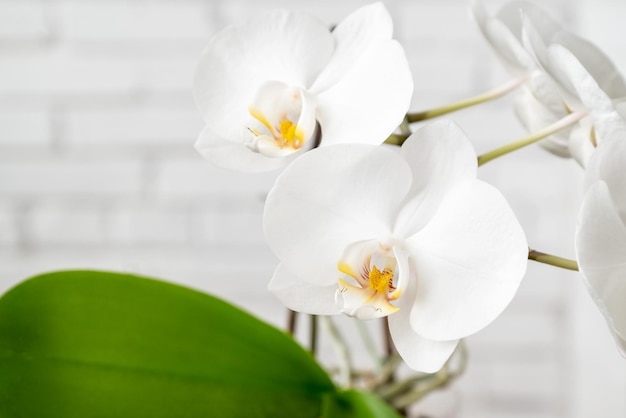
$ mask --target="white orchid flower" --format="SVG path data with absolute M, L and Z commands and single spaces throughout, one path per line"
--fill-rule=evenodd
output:
M 563 73 L 559 58 L 555 59 L 551 51 L 554 47 L 567 49 L 585 69 L 606 95 L 613 100 L 618 100 L 626 98 L 626 83 L 622 75 L 607 55 L 592 43 L 571 32 L 563 30 L 556 31 L 548 28 L 524 9 L 522 16 L 522 36 L 524 45 L 540 67 L 552 78 L 561 89 L 564 100 L 569 108 L 573 110 L 586 110 L 586 106 L 579 100 L 579 96 L 575 87 L 571 85 L 567 75 Z
M 623 103 L 616 104 L 595 78 L 579 60 L 575 54 L 560 44 L 551 44 L 545 52 L 545 59 L 554 73 L 559 75 L 559 81 L 561 86 L 568 91 L 570 96 L 575 97 L 575 101 L 589 113 L 590 117 L 583 121 L 577 132 L 570 137 L 570 152 L 582 166 L 586 167 L 587 163 L 597 147 L 609 136 L 619 136 L 621 132 L 626 140 L 626 121 L 620 111 L 624 111 Z
M 615 131 L 615 135 L 610 135 L 604 142 L 600 144 L 590 160 L 585 175 L 584 185 L 586 192 L 579 215 L 576 236 L 576 253 L 579 267 L 591 296 L 604 316 L 621 353 L 626 357 L 626 183 L 624 179 L 624 169 L 626 165 L 626 136 L 624 131 Z
M 454 350 L 459 340 L 483 328 L 497 317 L 512 299 L 526 270 L 528 250 L 524 232 L 501 193 L 491 186 L 477 179 L 477 157 L 469 141 L 455 123 L 440 121 L 426 126 L 409 137 L 401 148 L 355 144 L 319 148 L 300 157 L 282 172 L 266 200 L 264 227 L 268 243 L 281 261 L 268 288 L 290 309 L 315 314 L 328 315 L 342 313 L 362 319 L 388 317 L 391 335 L 399 353 L 412 369 L 428 372 L 439 370 Z
M 202 55 L 195 78 L 195 98 L 206 125 L 195 146 L 203 156 L 218 166 L 245 171 L 264 171 L 282 167 L 304 152 L 317 146 L 357 141 L 362 143 L 379 144 L 400 124 L 409 106 L 413 88 L 412 78 L 403 48 L 392 37 L 392 22 L 389 14 L 381 2 L 358 9 L 346 18 L 331 32 L 326 25 L 305 13 L 280 11 L 266 13 L 241 26 L 225 28 L 212 39 Z
M 531 52 L 525 48 L 523 37 L 522 15 L 533 22 L 547 35 L 553 35 L 562 31 L 561 26 L 542 9 L 526 1 L 513 1 L 506 4 L 492 17 L 481 0 L 472 0 L 472 11 L 479 28 L 497 56 L 509 73 L 517 77 L 524 76 L 528 79 L 515 99 L 515 112 L 523 126 L 530 132 L 536 132 L 566 117 L 569 110 L 564 104 L 562 93 L 552 79 L 544 70 Z M 570 135 L 577 135 L 578 126 L 559 131 L 538 143 L 543 147 L 555 155 L 566 158 L 571 157 L 569 146 Z
M 529 2 L 523 1 L 512 1 L 505 4 L 495 15 L 491 15 L 487 10 L 482 0 L 471 0 L 471 7 L 474 17 L 482 33 L 502 63 L 509 72 L 515 75 L 526 75 L 538 69 L 538 64 L 531 53 L 524 47 L 522 31 L 522 13 L 538 25 L 544 34 L 553 34 L 562 30 L 561 26 L 542 9 Z

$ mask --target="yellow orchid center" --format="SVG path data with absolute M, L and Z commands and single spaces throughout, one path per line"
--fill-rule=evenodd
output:
M 297 125 L 288 119 L 285 119 L 280 122 L 280 135 L 282 139 L 282 143 L 280 145 L 284 147 L 288 146 L 294 149 L 298 149 L 302 146 L 303 142 L 302 135 L 298 135 L 297 129 Z
M 400 288 L 398 262 L 389 249 L 365 243 L 357 243 L 348 247 L 348 248 L 338 263 L 338 270 L 346 276 L 338 278 L 338 290 L 336 294 L 336 300 L 343 313 L 362 319 L 370 319 L 389 315 L 397 312 L 399 308 L 389 303 L 399 298 L 402 292 Z
M 261 112 L 251 108 L 249 111 L 251 115 L 265 126 L 269 131 L 274 139 L 277 146 L 281 148 L 286 148 L 288 147 L 296 150 L 302 147 L 304 140 L 301 130 L 298 129 L 298 125 L 292 122 L 292 121 L 285 117 L 280 121 L 277 127 L 273 126 Z M 260 132 L 251 129 L 252 133 L 258 136 Z
M 369 282 L 369 288 L 379 293 L 388 292 L 389 288 L 393 288 L 393 271 L 388 269 L 383 270 L 382 272 L 374 265 L 371 271 L 370 271 L 368 276 Z
M 316 118 L 316 98 L 303 88 L 291 86 L 278 81 L 269 81 L 261 85 L 248 106 L 248 110 L 253 119 L 242 131 L 244 144 L 254 151 L 270 157 L 283 157 L 304 149 L 309 149 L 317 145 L 321 135 Z

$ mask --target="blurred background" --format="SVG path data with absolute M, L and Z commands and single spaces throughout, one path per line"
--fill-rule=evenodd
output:
M 277 261 L 264 243 L 261 224 L 263 199 L 276 174 L 249 175 L 220 170 L 203 161 L 192 145 L 204 125 L 193 103 L 192 80 L 198 58 L 210 36 L 228 24 L 240 24 L 270 8 L 303 9 L 333 24 L 367 1 L 201 0 L 0 0 L 0 291 L 4 291 L 25 278 L 43 271 L 73 268 L 107 269 L 158 277 L 214 293 L 281 327 L 287 322 L 284 309 L 265 289 Z M 430 416 L 471 418 L 626 417 L 626 360 L 620 357 L 601 315 L 596 310 L 576 273 L 530 262 L 528 273 L 514 302 L 494 323 L 468 340 L 470 363 L 465 376 L 445 391 L 427 399 L 420 408 Z M 412 110 L 421 110 L 478 94 L 509 80 L 471 18 L 468 0 L 389 0 L 385 2 L 394 19 L 396 37 L 405 46 L 416 82 Z M 572 161 L 559 159 L 534 146 L 482 166 L 478 175 L 504 191 L 526 231 L 531 247 L 574 259 L 573 237 L 581 194 L 581 169 Z M 626 69 L 626 38 L 622 29 L 626 14 L 626 3 L 620 0 L 547 0 L 540 3 L 568 28 L 600 45 L 622 69 Z M 450 115 L 465 130 L 480 153 L 525 135 L 512 112 L 510 97 Z M 488 0 L 487 5 L 494 12 L 504 2 Z M 322 353 L 328 351 L 328 342 L 322 336 Z M 339 325 L 350 328 L 346 318 Z

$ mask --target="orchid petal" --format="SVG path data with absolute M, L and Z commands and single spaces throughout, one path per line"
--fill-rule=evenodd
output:
M 221 136 L 230 139 L 239 137 L 241 128 L 251 118 L 248 112 L 248 108 L 258 88 L 264 83 L 270 80 L 277 80 L 292 86 L 305 88 L 310 85 L 330 58 L 334 48 L 334 41 L 327 27 L 316 19 L 303 13 L 275 11 L 260 16 L 243 26 L 226 28 L 214 37 L 203 53 L 196 73 L 194 90 L 196 102 L 205 121 Z
M 450 189 L 463 180 L 476 177 L 477 169 L 477 158 L 474 149 L 462 130 L 453 121 L 441 120 L 423 127 L 410 136 L 405 142 L 401 149 L 402 154 L 406 159 L 412 171 L 413 182 L 402 210 L 398 216 L 394 230 L 396 235 L 406 237 L 414 234 L 429 221 L 436 212 L 439 205 Z
M 290 165 L 278 178 L 266 201 L 264 223 L 266 238 L 270 246 L 281 261 L 303 280 L 322 285 L 329 285 L 336 282 L 338 274 L 337 263 L 344 250 L 348 245 L 357 241 L 382 237 L 390 235 L 393 218 L 411 183 L 410 169 L 400 155 L 394 149 L 358 144 L 347 144 L 315 149 L 304 154 Z
M 398 311 L 398 308 L 390 304 L 383 294 L 377 292 L 369 288 L 363 288 L 352 285 L 339 278 L 339 291 L 336 292 L 336 301 L 338 305 L 342 307 L 341 312 L 361 320 L 367 320 L 379 318 L 390 315 Z
M 312 91 L 324 91 L 348 75 L 359 63 L 368 50 L 382 41 L 391 41 L 393 29 L 392 18 L 382 2 L 378 2 L 360 8 L 353 12 L 337 25 L 332 33 L 336 46 L 332 57 L 311 88 Z
M 512 299 L 526 270 L 528 249 L 524 233 L 508 204 L 500 192 L 488 184 L 478 180 L 467 180 L 448 192 L 431 221 L 414 236 L 407 239 L 415 266 L 419 285 L 414 305 L 411 311 L 411 325 L 421 336 L 438 341 L 446 341 L 462 338 L 481 329 L 498 316 Z
M 594 136 L 593 124 L 590 118 L 584 118 L 570 130 L 569 141 L 569 151 L 571 155 L 583 168 L 587 167 L 588 162 L 590 158 L 595 151 L 595 149 L 593 140 Z
M 458 343 L 458 340 L 450 341 L 435 341 L 424 338 L 417 334 L 411 326 L 410 319 L 411 305 L 415 295 L 416 284 L 414 284 L 403 297 L 398 300 L 399 311 L 388 318 L 389 328 L 391 336 L 397 351 L 410 368 L 419 371 L 427 373 L 432 373 L 438 371 L 445 363 L 454 351 Z M 413 283 L 416 277 L 412 277 Z
M 562 93 L 559 87 L 554 80 L 543 71 L 539 70 L 535 70 L 531 75 L 528 80 L 527 86 L 533 94 L 542 105 L 559 119 L 566 116 L 570 112 L 563 100 Z
M 595 80 L 603 91 L 612 99 L 617 99 L 626 97 L 626 83 L 622 75 L 615 65 L 605 53 L 592 43 L 570 32 L 560 32 L 554 36 L 552 42 L 561 45 L 573 53 L 576 58 Z
M 610 97 L 602 90 L 596 81 L 571 52 L 562 46 L 558 45 L 552 45 L 548 51 L 548 57 L 551 67 L 565 87 L 576 94 L 591 114 L 598 139 L 600 141 L 612 132 L 616 130 L 622 130 L 626 135 L 626 122 L 617 112 Z
M 510 14 L 510 10 L 504 10 L 499 12 L 498 17 L 492 17 L 488 12 L 482 0 L 472 0 L 472 11 L 481 31 L 496 53 L 496 54 L 508 71 L 516 75 L 523 75 L 537 66 L 522 44 L 521 39 L 521 32 L 517 23 L 513 20 L 508 18 Z M 510 3 L 507 8 L 513 7 L 515 3 Z M 500 20 L 501 15 L 506 18 L 506 21 Z M 519 8 L 516 12 L 519 21 Z
M 626 160 L 626 135 L 622 132 L 615 132 L 615 134 L 599 145 L 589 162 L 585 175 L 584 182 L 584 189 L 588 191 L 597 181 L 601 180 L 606 183 L 610 191 L 615 206 L 623 221 L 626 222 L 626 187 L 624 187 L 624 163 Z
M 513 1 L 506 4 L 500 9 L 496 15 L 498 19 L 502 20 L 518 37 L 520 41 L 522 40 L 523 22 L 522 16 L 531 21 L 538 34 L 545 40 L 550 39 L 557 33 L 563 30 L 561 25 L 556 21 L 542 8 L 528 1 Z
M 380 249 L 380 242 L 376 239 L 370 239 L 372 240 L 361 241 L 352 243 L 345 248 L 338 261 L 338 270 L 354 279 L 359 284 L 363 287 L 367 287 L 368 285 L 367 279 L 369 271 L 367 268 L 373 254 Z
M 561 118 L 545 106 L 533 93 L 527 86 L 523 86 L 515 99 L 514 106 L 515 113 L 520 121 L 529 132 L 536 132 L 556 122 Z M 555 155 L 566 158 L 570 157 L 570 144 L 568 134 L 571 129 L 565 129 L 540 141 L 540 145 Z
M 542 69 L 546 70 L 547 65 L 547 48 L 550 43 L 550 38 L 554 35 L 547 36 L 541 33 L 532 20 L 527 14 L 522 13 L 521 17 L 522 25 L 522 42 L 524 46 L 529 53 Z
M 318 120 L 322 128 L 322 145 L 353 142 L 366 143 L 377 145 L 383 142 L 397 127 L 402 121 L 409 107 L 413 89 L 413 80 L 403 48 L 397 41 L 377 42 L 366 50 L 361 57 L 345 75 L 328 89 L 318 93 Z M 393 68 L 393 76 L 390 76 L 390 68 Z
M 230 141 L 223 138 L 215 133 L 207 126 L 201 133 L 194 146 L 198 151 L 206 159 L 217 166 L 222 168 L 248 172 L 258 172 L 274 170 L 286 166 L 302 152 L 293 153 L 285 158 L 268 158 L 264 155 L 253 151 L 243 143 Z
M 279 264 L 267 288 L 288 308 L 294 311 L 307 313 L 314 315 L 331 315 L 341 313 L 335 302 L 335 297 L 338 287 L 336 283 L 329 286 L 317 286 L 300 279 L 282 264 Z
M 397 264 L 397 279 L 395 284 L 396 288 L 391 295 L 392 300 L 398 299 L 406 293 L 410 285 L 411 277 L 409 253 L 404 249 L 394 245 L 393 250 Z
M 576 247 L 579 266 L 591 295 L 614 334 L 622 353 L 626 356 L 626 305 L 624 301 L 626 297 L 626 227 L 612 199 L 612 192 L 604 181 L 599 180 L 592 184 L 586 194 L 580 211 L 578 226 L 576 233 Z M 620 188 L 624 189 L 623 182 Z

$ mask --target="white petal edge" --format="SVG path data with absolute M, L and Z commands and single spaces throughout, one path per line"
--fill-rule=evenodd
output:
M 596 81 L 578 60 L 571 51 L 560 45 L 552 45 L 548 50 L 548 59 L 554 73 L 558 74 L 559 80 L 568 89 L 575 92 L 582 103 L 585 109 L 589 111 L 593 120 L 596 133 L 599 141 L 608 136 L 612 131 L 621 130 L 626 134 L 626 122 L 618 113 L 613 104 L 611 99 L 600 87 Z
M 447 192 L 459 182 L 468 179 L 475 178 L 477 174 L 477 156 L 468 138 L 457 124 L 449 120 L 440 120 L 424 126 L 411 135 L 405 142 L 401 148 L 401 152 L 412 171 L 412 186 L 394 227 L 394 234 L 399 237 L 411 236 L 421 229 L 432 217 Z
M 619 131 L 605 141 L 599 144 L 589 161 L 583 182 L 585 192 L 599 180 L 606 182 L 611 194 L 615 207 L 626 222 L 626 189 L 624 179 L 624 167 L 626 167 L 626 133 Z
M 492 47 L 497 56 L 508 71 L 513 75 L 520 76 L 525 74 L 536 67 L 535 63 L 522 44 L 518 26 L 511 25 L 511 22 L 506 22 L 497 17 L 491 16 L 487 10 L 482 0 L 473 0 L 471 5 L 472 12 L 479 28 L 488 42 Z
M 382 2 L 377 2 L 360 8 L 354 11 L 336 26 L 332 33 L 335 44 L 335 50 L 330 60 L 312 86 L 312 91 L 320 92 L 326 90 L 350 73 L 357 64 L 362 60 L 365 53 L 374 45 L 381 41 L 388 41 L 392 39 L 393 23 L 390 15 Z
M 514 100 L 514 108 L 516 115 L 527 131 L 532 133 L 544 128 L 561 119 L 553 113 L 540 101 L 535 96 L 526 86 L 523 86 Z M 571 156 L 569 150 L 568 130 L 566 129 L 548 137 L 538 143 L 547 150 L 560 157 L 567 158 Z
M 273 251 L 285 265 L 302 279 L 320 285 L 330 285 L 337 280 L 337 264 L 345 248 L 351 243 L 369 239 L 382 239 L 390 235 L 393 218 L 410 185 L 410 169 L 400 155 L 394 149 L 360 144 L 345 144 L 320 148 L 307 152 L 287 167 L 278 178 L 266 201 L 263 221 L 266 239 Z
M 571 129 L 569 136 L 569 152 L 571 155 L 579 164 L 583 168 L 587 167 L 589 159 L 592 156 L 596 149 L 593 144 L 592 139 L 593 125 L 590 118 L 586 117 Z
M 563 31 L 555 35 L 553 39 L 553 43 L 561 45 L 571 51 L 578 60 L 591 75 L 606 94 L 613 99 L 620 99 L 626 97 L 626 83 L 622 75 L 615 65 L 605 53 L 594 44 L 572 33 Z
M 441 369 L 441 368 L 450 357 L 456 348 L 458 341 L 433 341 L 420 336 L 412 328 L 410 322 L 410 312 L 413 298 L 415 297 L 415 289 L 417 285 L 414 274 L 410 279 L 414 281 L 409 287 L 406 292 L 398 301 L 399 311 L 388 317 L 390 333 L 395 347 L 402 358 L 411 369 L 427 373 L 433 373 Z
M 279 264 L 276 269 L 272 278 L 268 286 L 268 290 L 273 294 L 288 308 L 294 311 L 307 313 L 314 315 L 330 315 L 339 314 L 340 310 L 335 302 L 335 294 L 338 288 L 337 284 L 326 286 L 317 286 L 300 279 L 282 264 Z
M 413 81 L 408 62 L 402 46 L 396 41 L 390 40 L 377 43 L 367 50 L 350 71 L 329 89 L 319 92 L 318 97 L 318 118 L 322 131 L 322 145 L 345 143 L 365 143 L 377 145 L 383 143 L 386 139 L 401 123 L 409 107 L 413 89 Z
M 614 334 L 619 347 L 623 354 L 626 354 L 626 307 L 625 301 L 626 297 L 626 228 L 623 221 L 617 212 L 608 187 L 606 183 L 600 180 L 593 184 L 586 193 L 579 215 L 578 226 L 576 233 L 576 252 L 580 269 L 591 296 L 606 320 L 609 327 Z
M 526 271 L 528 250 L 525 235 L 513 212 L 500 192 L 492 186 L 479 180 L 467 180 L 449 192 L 432 219 L 421 231 L 407 240 L 417 274 L 418 286 L 416 298 L 411 314 L 411 326 L 423 337 L 439 341 L 459 339 L 474 333 L 486 326 L 500 314 L 513 298 Z
M 238 142 L 229 141 L 217 135 L 207 126 L 201 133 L 195 144 L 196 150 L 207 160 L 218 167 L 233 170 L 245 172 L 263 172 L 275 170 L 284 167 L 300 155 L 302 152 L 296 152 L 284 157 L 270 158 L 262 154 L 253 151 L 242 143 Z
M 514 104 L 515 113 L 522 124 L 528 132 L 536 132 L 562 119 L 547 108 L 542 102 L 537 99 L 527 86 L 523 86 L 515 97 Z M 567 158 L 571 157 L 569 140 L 569 129 L 565 129 L 540 141 L 539 145 L 553 154 L 563 158 Z

